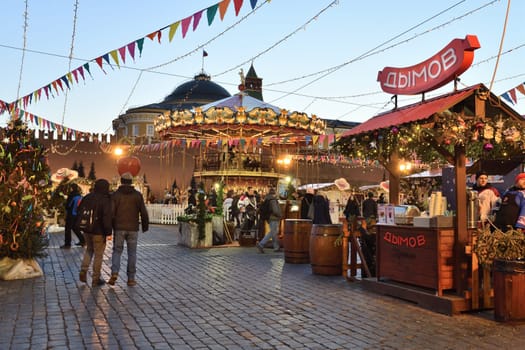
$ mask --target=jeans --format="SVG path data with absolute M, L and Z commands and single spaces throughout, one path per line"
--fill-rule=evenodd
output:
M 278 250 L 280 248 L 278 238 L 279 225 L 280 221 L 278 220 L 269 220 L 270 231 L 267 233 L 259 243 L 259 245 L 263 248 L 270 238 L 272 239 L 273 247 L 274 250 Z
M 93 281 L 97 281 L 100 279 L 103 256 L 105 250 L 106 244 L 106 236 L 98 234 L 85 233 L 86 250 L 85 251 L 81 266 L 81 272 L 87 272 L 92 259 L 94 254 L 93 267 L 93 272 L 92 277 Z
M 121 257 L 123 250 L 124 246 L 124 242 L 126 242 L 127 248 L 127 276 L 129 281 L 135 279 L 136 269 L 137 251 L 138 231 L 132 231 L 114 230 L 113 246 L 112 263 L 111 268 L 112 274 L 118 274 L 120 267 Z

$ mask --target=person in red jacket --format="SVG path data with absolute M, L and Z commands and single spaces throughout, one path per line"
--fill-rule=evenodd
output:
M 117 280 L 120 267 L 121 256 L 126 242 L 128 255 L 127 266 L 127 286 L 135 286 L 138 234 L 140 224 L 142 228 L 142 232 L 147 232 L 149 228 L 149 219 L 142 194 L 132 186 L 133 176 L 127 172 L 121 175 L 121 185 L 112 196 L 112 200 L 114 213 L 113 220 L 113 227 L 114 233 L 112 259 L 111 276 L 108 283 L 113 286 Z

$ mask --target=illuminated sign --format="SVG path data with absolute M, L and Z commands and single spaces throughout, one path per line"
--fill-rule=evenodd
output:
M 481 48 L 476 35 L 468 35 L 463 39 L 454 39 L 444 48 L 439 52 L 430 58 L 416 65 L 402 68 L 386 67 L 381 71 L 379 71 L 377 81 L 379 81 L 384 92 L 395 94 L 408 95 L 417 94 L 436 89 L 453 80 L 467 70 L 473 62 L 474 54 L 474 50 Z

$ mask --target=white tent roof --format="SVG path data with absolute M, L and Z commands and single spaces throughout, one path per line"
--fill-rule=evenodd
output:
M 298 190 L 306 190 L 310 188 L 315 190 L 325 188 L 330 186 L 334 186 L 334 183 L 332 182 L 328 182 L 330 183 L 322 183 L 308 184 L 302 185 L 298 187 Z

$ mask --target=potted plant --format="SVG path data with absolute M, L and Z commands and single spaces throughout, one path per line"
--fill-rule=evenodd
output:
M 482 266 L 492 271 L 494 295 L 494 303 L 495 319 L 502 322 L 525 321 L 525 296 L 521 291 L 525 286 L 525 236 L 522 230 L 510 227 L 505 231 L 487 225 L 478 231 L 478 235 L 473 250 Z
M 207 210 L 205 202 L 205 196 L 202 183 L 199 187 L 198 194 L 197 208 L 195 212 L 190 212 L 184 215 L 176 217 L 179 223 L 179 231 L 181 235 L 181 240 L 180 244 L 193 248 L 200 247 L 211 247 L 213 242 L 212 235 L 212 215 Z

